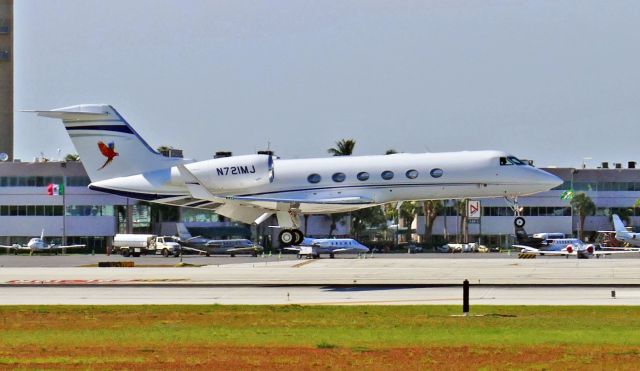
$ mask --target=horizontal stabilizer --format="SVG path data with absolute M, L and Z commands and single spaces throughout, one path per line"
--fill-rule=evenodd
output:
M 39 116 L 60 119 L 65 121 L 82 120 L 108 119 L 110 116 L 108 112 L 101 113 L 95 112 L 68 111 L 44 110 L 24 110 L 20 112 L 24 112 L 35 113 Z

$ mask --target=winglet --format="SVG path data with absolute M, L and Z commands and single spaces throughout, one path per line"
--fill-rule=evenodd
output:
M 177 165 L 178 170 L 185 183 L 185 184 L 192 196 L 192 197 L 200 199 L 209 200 L 217 200 L 224 203 L 223 199 L 211 193 L 207 188 L 203 186 L 201 181 L 190 171 L 184 165 L 180 164 L 181 165 Z

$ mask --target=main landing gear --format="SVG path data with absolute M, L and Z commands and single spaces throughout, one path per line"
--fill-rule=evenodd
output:
M 304 234 L 298 229 L 283 229 L 279 234 L 278 238 L 281 245 L 285 247 L 293 245 L 298 245 L 302 243 L 304 239 Z

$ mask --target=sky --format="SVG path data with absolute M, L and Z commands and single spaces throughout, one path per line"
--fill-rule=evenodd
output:
M 222 150 L 245 155 L 269 147 L 283 158 L 324 157 L 338 139 L 356 139 L 355 155 L 381 154 L 390 148 L 402 152 L 435 152 L 486 149 L 500 149 L 534 161 L 537 166 L 579 166 L 584 160 L 591 168 L 602 162 L 640 161 L 637 144 L 640 103 L 640 1 L 543 0 L 341 1 L 283 1 L 21 0 L 14 3 L 15 109 L 49 109 L 84 103 L 111 103 L 152 147 L 167 145 L 183 149 L 186 157 L 203 160 Z M 20 112 L 15 113 L 15 157 L 30 161 L 41 153 L 52 159 L 75 151 L 60 122 Z

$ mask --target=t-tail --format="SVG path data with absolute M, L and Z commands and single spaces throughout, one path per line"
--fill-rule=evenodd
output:
M 187 241 L 191 239 L 193 239 L 193 237 L 189 231 L 186 227 L 184 223 L 176 223 L 177 232 L 179 237 L 181 241 Z
M 613 214 L 612 216 L 615 232 L 616 230 L 616 238 L 620 239 L 629 238 L 631 237 L 631 235 L 627 230 L 624 225 L 622 221 L 617 214 Z
M 92 182 L 113 178 L 138 174 L 172 167 L 186 162 L 182 159 L 166 157 L 151 148 L 112 106 L 103 104 L 83 104 L 46 111 L 29 111 L 35 112 L 40 116 L 61 119 Z

